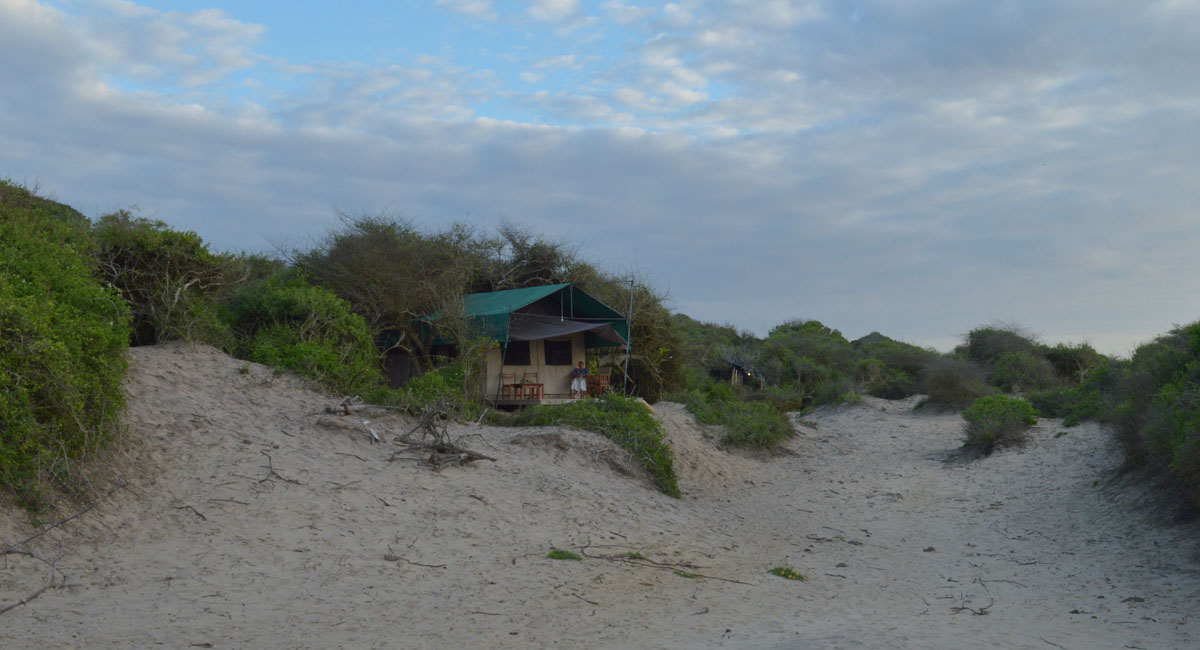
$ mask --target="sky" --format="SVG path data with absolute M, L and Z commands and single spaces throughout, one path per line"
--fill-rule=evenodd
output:
M 1048 342 L 1088 342 L 1105 353 L 1123 355 L 1172 327 L 1200 320 L 1200 74 L 1200 0 L 994 0 L 985 3 L 942 0 L 681 0 L 672 4 L 619 0 L 240 1 L 0 0 L 0 177 L 26 184 L 95 218 L 121 208 L 198 233 L 216 250 L 270 251 L 315 241 L 338 225 L 337 213 L 399 215 L 431 230 L 462 221 L 487 230 L 507 220 L 578 247 L 581 257 L 617 274 L 637 273 L 669 296 L 672 310 L 762 335 L 787 319 L 817 319 L 852 339 L 873 332 L 948 351 L 974 326 L 1015 322 Z

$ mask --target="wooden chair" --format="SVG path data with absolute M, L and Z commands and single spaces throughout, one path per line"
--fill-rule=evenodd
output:
M 588 387 L 588 394 L 592 397 L 598 397 L 608 390 L 610 386 L 611 375 L 607 374 L 597 374 L 599 375 L 589 376 Z
M 515 373 L 502 373 L 501 386 L 501 399 L 513 399 L 515 396 L 515 392 L 516 378 Z

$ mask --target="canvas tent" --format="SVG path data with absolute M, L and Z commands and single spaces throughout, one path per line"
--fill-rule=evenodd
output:
M 603 348 L 626 348 L 628 344 L 628 321 L 624 316 L 587 293 L 576 284 L 565 283 L 502 291 L 472 294 L 464 297 L 462 313 L 468 324 L 467 334 L 485 336 L 499 342 L 499 349 L 489 351 L 484 392 L 499 400 L 503 392 L 504 374 L 512 374 L 518 381 L 528 373 L 537 375 L 537 383 L 544 385 L 544 393 L 553 396 L 566 394 L 571 370 L 579 361 L 583 361 L 587 351 Z

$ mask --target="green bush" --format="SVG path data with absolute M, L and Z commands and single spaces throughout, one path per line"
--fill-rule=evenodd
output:
M 101 217 L 93 227 L 97 272 L 102 281 L 117 290 L 129 305 L 133 318 L 132 345 L 146 345 L 165 340 L 184 340 L 211 344 L 229 350 L 233 340 L 218 315 L 214 299 L 222 291 L 239 280 L 244 269 L 235 257 L 212 254 L 197 233 L 176 231 L 163 222 L 136 217 L 126 210 Z
M 1027 428 L 1036 423 L 1037 413 L 1033 406 L 1025 400 L 1004 395 L 994 395 L 977 399 L 962 415 L 967 424 L 964 446 L 987 454 L 1000 447 L 1018 444 L 1024 441 Z
M 492 412 L 488 419 L 491 424 L 515 426 L 539 426 L 566 425 L 598 433 L 605 436 L 631 453 L 638 462 L 648 470 L 659 490 L 668 495 L 677 498 L 681 496 L 673 466 L 674 455 L 667 441 L 665 432 L 649 410 L 639 399 L 608 393 L 598 399 L 590 399 L 555 405 L 539 405 L 528 407 L 509 417 Z
M 328 290 L 309 285 L 300 273 L 287 271 L 245 286 L 233 295 L 224 310 L 224 318 L 240 337 L 237 347 L 239 356 L 283 370 L 293 371 L 341 393 L 373 396 L 382 384 L 378 353 L 361 317 L 350 312 L 349 305 Z
M 1053 367 L 1056 373 L 1061 379 L 1074 383 L 1081 383 L 1090 372 L 1094 368 L 1105 362 L 1106 358 L 1086 343 L 1071 345 L 1060 343 L 1051 348 L 1047 348 L 1042 351 L 1042 355 Z
M 1048 417 L 1063 418 L 1065 426 L 1074 426 L 1085 420 L 1110 421 L 1113 417 L 1119 388 L 1126 372 L 1127 362 L 1102 359 L 1086 372 L 1081 384 L 1074 386 L 1060 386 L 1030 393 L 1029 399 L 1042 415 Z
M 741 393 L 725 382 L 708 380 L 690 390 L 669 394 L 668 399 L 682 403 L 703 424 L 718 425 L 724 428 L 723 444 L 735 447 L 746 447 L 773 450 L 784 440 L 795 434 L 784 409 L 799 403 L 800 397 L 794 393 L 789 394 L 779 389 Z M 779 397 L 777 404 L 773 398 Z
M 100 448 L 115 432 L 123 406 L 122 383 L 126 367 L 126 351 L 129 334 L 129 310 L 119 297 L 93 279 L 87 220 L 66 206 L 39 198 L 20 187 L 0 181 L 0 483 L 15 492 L 19 502 L 35 510 L 42 505 L 49 479 L 68 489 L 75 487 L 77 461 Z
M 795 435 L 794 429 L 786 415 L 782 414 L 769 404 L 762 402 L 735 401 L 727 404 L 721 423 L 726 432 L 722 440 L 724 444 L 735 447 L 766 449 L 770 451 L 775 450 L 781 442 Z
M 1176 329 L 1135 351 L 1119 390 L 1123 399 L 1116 410 L 1119 437 L 1125 446 L 1127 456 L 1132 464 L 1143 465 L 1152 471 L 1170 474 L 1191 494 L 1195 504 L 1200 506 L 1200 321 Z
M 983 371 L 976 365 L 971 362 L 951 357 L 943 357 L 933 361 L 926 367 L 921 380 L 922 390 L 928 397 L 928 402 L 936 406 L 961 409 L 981 397 L 992 394 L 995 390 L 987 385 Z
M 1008 354 L 1036 354 L 1038 346 L 1033 337 L 1017 325 L 1000 324 L 973 329 L 966 335 L 965 352 L 968 359 L 980 364 L 991 364 Z
M 1044 358 L 1028 352 L 1003 353 L 995 362 L 990 384 L 1007 393 L 1016 393 L 1048 389 L 1059 382 L 1054 367 Z

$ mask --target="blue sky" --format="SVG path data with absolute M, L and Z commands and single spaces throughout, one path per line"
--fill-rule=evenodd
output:
M 667 292 L 679 312 L 761 333 L 788 318 L 816 318 L 855 338 L 872 331 L 947 350 L 972 326 L 1016 320 L 1049 341 L 1086 341 L 1119 355 L 1175 325 L 1200 319 L 1200 226 L 1195 179 L 1200 168 L 1200 1 L 908 1 L 683 0 L 671 4 L 624 0 L 448 0 L 376 2 L 129 2 L 122 0 L 0 1 L 0 175 L 38 187 L 94 217 L 124 207 L 198 233 L 219 249 L 264 250 L 317 238 L 336 224 L 336 211 L 399 213 L 433 229 L 460 220 L 490 228 L 505 218 L 580 246 L 583 256 L 615 271 L 636 270 Z

